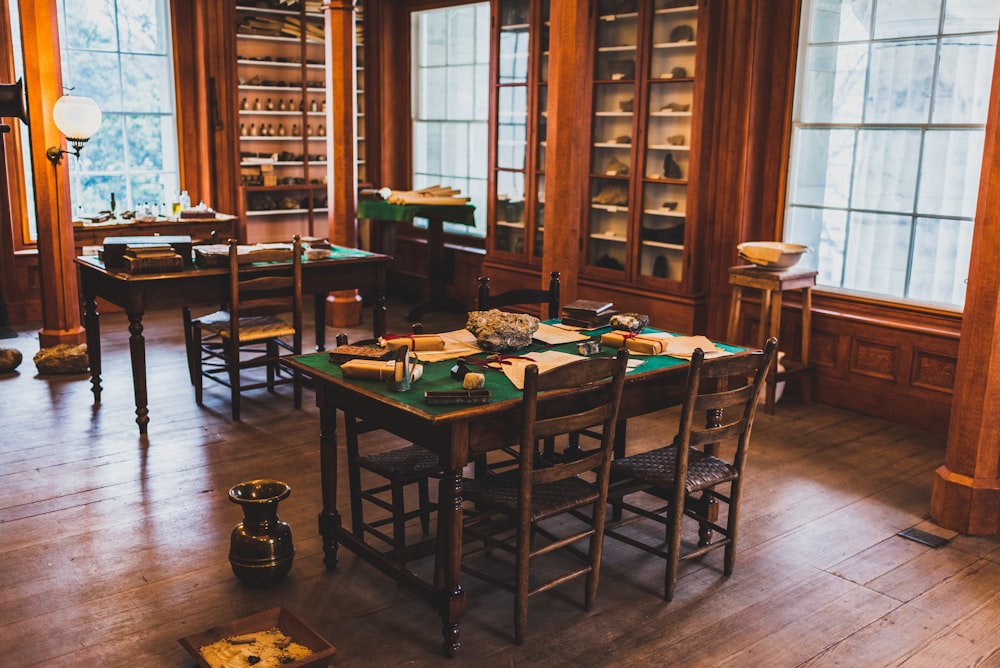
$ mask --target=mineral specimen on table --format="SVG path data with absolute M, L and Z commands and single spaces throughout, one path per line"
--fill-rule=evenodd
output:
M 75 346 L 60 344 L 52 347 L 40 349 L 33 359 L 39 374 L 76 374 L 88 372 L 89 363 L 86 343 Z
M 494 309 L 487 311 L 473 311 L 469 313 L 466 327 L 476 338 L 477 344 L 482 350 L 501 352 L 514 350 L 530 345 L 534 333 L 539 327 L 539 319 L 530 315 L 509 313 Z
M 0 348 L 0 373 L 11 373 L 19 366 L 23 358 L 22 354 L 19 350 L 10 348 Z

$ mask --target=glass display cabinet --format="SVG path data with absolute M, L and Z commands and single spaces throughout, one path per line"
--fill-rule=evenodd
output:
M 695 0 L 656 0 L 647 3 L 634 0 L 600 0 L 594 23 L 588 217 L 585 227 L 586 272 L 609 279 L 643 282 L 649 279 L 683 280 L 684 250 L 689 226 L 688 179 L 692 171 L 692 119 L 694 114 L 698 7 Z
M 493 255 L 524 263 L 538 263 L 543 254 L 546 118 L 549 0 L 500 0 L 495 7 L 493 44 L 495 50 L 492 93 L 495 121 L 491 126 L 491 153 L 490 198 L 488 244 Z

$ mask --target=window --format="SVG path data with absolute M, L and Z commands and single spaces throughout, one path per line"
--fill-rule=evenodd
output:
M 412 13 L 413 75 L 412 115 L 413 143 L 413 187 L 417 189 L 433 185 L 447 186 L 460 189 L 476 208 L 476 226 L 471 229 L 462 225 L 445 223 L 445 231 L 484 237 L 486 230 L 486 202 L 488 159 L 488 144 L 490 7 L 488 2 Z
M 905 300 L 962 308 L 964 301 L 992 75 L 1000 4 L 994 0 L 806 0 L 803 4 L 803 24 L 788 181 L 785 240 L 812 246 L 820 285 Z
M 173 67 L 168 0 L 58 0 L 63 83 L 76 95 L 92 97 L 103 110 L 102 128 L 90 139 L 79 159 L 69 158 L 70 183 L 74 215 L 91 215 L 109 208 L 112 193 L 116 200 L 118 212 L 145 204 L 158 205 L 169 202 L 178 188 L 179 174 Z

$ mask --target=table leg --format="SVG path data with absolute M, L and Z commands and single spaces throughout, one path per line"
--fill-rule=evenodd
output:
M 327 294 L 322 292 L 318 292 L 313 295 L 314 299 L 314 305 L 315 351 L 320 352 L 325 351 L 326 315 L 325 317 L 326 310 Z
M 324 563 L 329 570 L 334 570 L 339 562 L 337 535 L 341 528 L 341 518 L 336 506 L 338 473 L 336 439 L 336 420 L 337 410 L 332 400 L 325 391 L 322 383 L 316 383 L 316 398 L 320 413 L 320 456 L 322 499 L 322 509 L 318 517 L 318 521 L 324 554 Z
M 87 294 L 84 300 L 84 321 L 86 336 L 88 357 L 91 376 L 92 390 L 95 405 L 100 403 L 102 390 L 101 381 L 102 363 L 101 354 L 99 316 L 95 296 Z
M 465 606 L 465 594 L 460 581 L 460 571 L 462 548 L 462 500 L 463 488 L 462 467 L 446 469 L 439 486 L 439 510 L 438 514 L 439 530 L 437 556 L 443 563 L 436 564 L 435 583 L 441 582 L 442 588 L 440 606 L 443 639 L 442 650 L 445 656 L 454 657 L 461 648 L 460 635 L 460 622 Z
M 129 311 L 127 315 L 130 323 L 129 327 L 130 337 L 129 342 L 136 409 L 136 421 L 139 427 L 140 434 L 146 434 L 149 420 L 145 350 L 145 341 L 142 335 L 143 330 L 142 321 L 142 312 Z

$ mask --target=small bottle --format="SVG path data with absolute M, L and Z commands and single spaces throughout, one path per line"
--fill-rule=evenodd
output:
M 318 111 L 318 106 L 316 100 L 311 100 L 309 106 L 309 110 L 310 112 L 314 112 Z
M 299 112 L 300 111 L 304 111 L 305 107 L 305 105 L 304 100 L 300 100 L 298 107 Z
M 322 137 L 322 136 L 326 136 L 326 132 L 323 124 L 318 125 L 318 135 Z
M 291 135 L 296 137 L 301 136 L 301 132 L 298 124 L 294 123 L 292 126 L 291 131 Z
M 284 124 L 283 123 L 278 125 L 277 132 L 277 136 L 282 137 L 286 136 L 286 129 Z
M 187 190 L 182 190 L 179 197 L 179 201 L 181 206 L 181 211 L 191 208 L 191 199 Z
M 274 105 L 271 98 L 267 98 L 266 103 L 266 108 L 269 112 L 274 110 Z
M 257 134 L 256 125 L 255 123 L 251 123 L 249 129 L 248 135 L 246 136 L 256 136 Z
M 274 131 L 273 124 L 268 123 L 270 124 L 267 125 L 266 135 L 269 136 L 274 136 Z
M 287 109 L 286 103 L 284 99 L 280 99 L 278 103 L 277 109 L 280 111 L 286 111 Z
M 171 217 L 175 219 L 179 219 L 182 208 L 180 197 L 180 193 L 177 193 L 173 199 L 171 206 Z
M 306 129 L 306 136 L 312 136 L 313 132 L 311 124 L 307 124 Z
M 326 101 L 327 100 L 323 99 L 320 104 L 321 110 L 322 112 L 326 112 Z
M 254 110 L 261 110 L 261 103 L 259 99 L 260 98 L 255 98 L 253 105 Z
M 247 99 L 245 97 L 241 99 L 240 105 L 240 109 L 243 110 L 248 110 L 249 106 Z
M 246 131 L 245 124 L 241 122 L 239 133 L 240 131 L 240 136 L 246 136 Z
M 294 111 L 296 107 L 293 99 L 289 98 L 287 105 L 287 110 L 292 111 Z
M 116 218 L 116 201 L 115 194 L 113 191 L 110 196 L 110 209 L 112 218 Z

